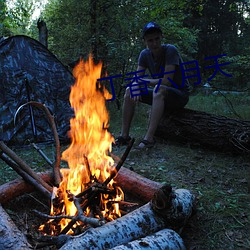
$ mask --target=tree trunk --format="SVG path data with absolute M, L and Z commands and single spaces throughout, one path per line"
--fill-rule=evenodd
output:
M 181 142 L 188 143 L 195 145 L 199 144 L 208 148 L 226 152 L 245 153 L 250 153 L 250 121 L 246 121 L 214 115 L 203 112 L 186 109 L 183 109 L 177 113 L 166 116 L 162 119 L 158 127 L 155 136 L 168 140 L 173 140 Z
M 32 249 L 27 240 L 24 236 L 17 228 L 13 222 L 5 211 L 0 204 L 0 249 L 11 250 L 23 250 Z
M 43 20 L 39 19 L 38 19 L 37 23 L 37 27 L 39 30 L 39 42 L 43 44 L 47 49 L 48 46 L 48 30 L 46 24 Z

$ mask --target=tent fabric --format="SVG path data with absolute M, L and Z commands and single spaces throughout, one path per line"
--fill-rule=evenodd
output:
M 17 115 L 14 123 L 15 114 L 19 107 L 29 101 L 35 101 L 43 104 L 49 109 L 55 120 L 60 140 L 67 140 L 67 132 L 70 127 L 70 119 L 74 114 L 69 102 L 70 87 L 74 82 L 74 78 L 71 73 L 46 47 L 36 40 L 29 37 L 20 35 L 21 36 L 15 36 L 0 40 L 0 139 L 11 144 L 23 144 L 29 142 L 43 142 L 53 140 L 53 134 L 45 113 L 37 108 L 27 105 L 20 110 Z

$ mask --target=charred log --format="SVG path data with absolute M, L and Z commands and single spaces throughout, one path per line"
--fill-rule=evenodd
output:
M 172 140 L 192 144 L 190 145 L 195 145 L 199 144 L 208 148 L 215 149 L 226 152 L 249 153 L 250 151 L 250 121 L 246 121 L 214 115 L 203 112 L 188 109 L 184 109 L 173 114 L 163 117 L 158 127 L 155 136 L 168 140 Z

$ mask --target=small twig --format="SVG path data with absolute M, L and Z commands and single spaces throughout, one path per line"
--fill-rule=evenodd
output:
M 84 161 L 86 168 L 88 176 L 91 181 L 92 177 L 92 176 L 89 163 L 87 156 L 84 155 L 83 158 L 84 156 Z
M 36 215 L 41 218 L 49 220 L 53 219 L 54 220 L 68 219 L 72 219 L 71 220 L 75 218 L 74 216 L 60 215 L 51 215 L 45 214 L 37 210 L 32 210 L 35 214 Z
M 103 225 L 105 222 L 101 220 L 95 218 L 91 218 L 83 215 L 83 212 L 96 197 L 96 192 L 89 197 L 89 198 L 85 200 L 84 205 L 81 206 L 80 201 L 81 199 L 78 198 L 74 195 L 68 192 L 69 196 L 69 200 L 73 200 L 74 203 L 77 209 L 77 212 L 73 219 L 69 222 L 67 226 L 62 230 L 60 234 L 66 234 L 78 220 L 86 224 L 96 227 Z
M 30 194 L 26 194 L 29 196 L 41 205 L 47 209 L 50 207 L 46 205 L 32 195 Z
M 94 183 L 94 184 L 86 189 L 82 192 L 76 195 L 76 198 L 79 198 L 90 194 L 90 195 L 95 192 L 98 192 L 104 194 L 116 194 L 116 192 L 112 189 L 108 188 L 107 186 L 103 186 L 103 184 L 98 183 Z M 87 196 L 86 198 L 88 198 Z

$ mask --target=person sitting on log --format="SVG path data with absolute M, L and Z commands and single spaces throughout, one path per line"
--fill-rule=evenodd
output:
M 143 140 L 138 145 L 139 148 L 149 148 L 155 145 L 154 135 L 161 118 L 165 112 L 171 112 L 183 108 L 188 103 L 190 86 L 187 78 L 185 77 L 182 62 L 183 62 L 179 52 L 175 46 L 170 44 L 162 44 L 162 29 L 156 22 L 149 22 L 144 27 L 142 31 L 142 37 L 147 48 L 141 51 L 138 61 L 137 71 L 132 73 L 135 76 L 124 80 L 132 80 L 125 91 L 122 113 L 122 128 L 120 136 L 117 137 L 114 144 L 118 146 L 126 145 L 130 142 L 131 138 L 129 134 L 132 119 L 133 119 L 136 102 L 141 101 L 140 102 L 152 105 L 151 113 L 148 128 Z M 145 69 L 148 69 L 152 78 L 148 78 L 145 74 Z

